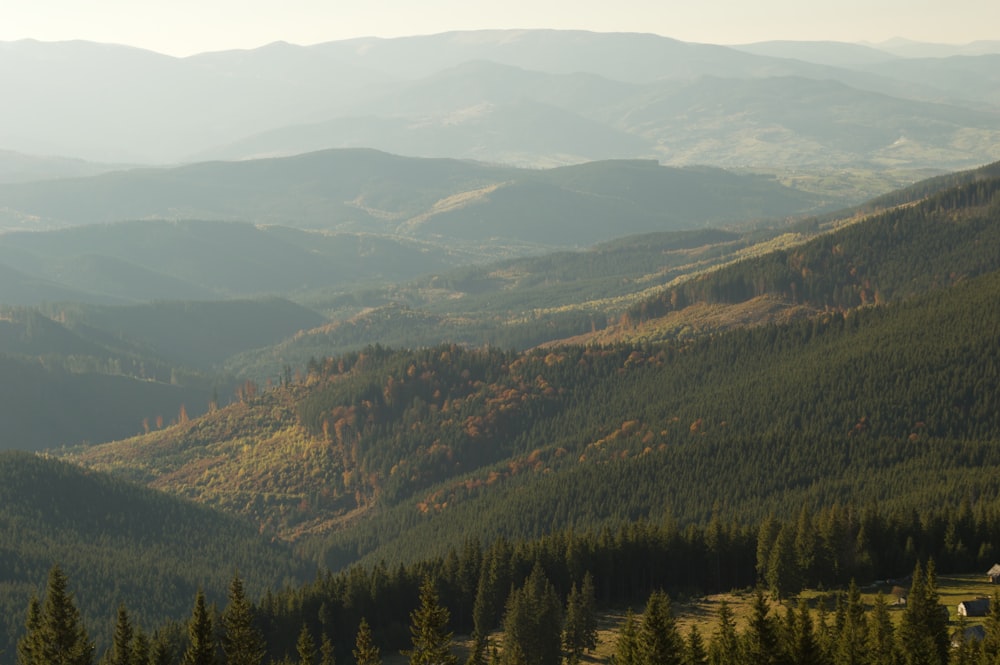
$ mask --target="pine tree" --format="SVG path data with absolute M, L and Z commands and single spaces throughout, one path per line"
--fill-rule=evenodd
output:
M 512 592 L 508 598 L 507 609 L 504 619 L 504 663 L 523 662 L 527 665 L 557 665 L 561 660 L 561 641 L 562 631 L 561 604 L 553 586 L 546 577 L 540 564 L 536 563 L 523 587 Z
M 641 662 L 647 665 L 681 665 L 684 651 L 682 639 L 676 627 L 669 598 L 663 591 L 655 591 L 648 599 L 640 629 L 640 642 Z
M 894 628 L 889 613 L 887 602 L 883 594 L 879 593 L 875 599 L 869 622 L 870 626 L 868 638 L 868 649 L 870 665 L 899 665 L 900 659 L 899 652 L 895 641 Z
M 842 606 L 843 610 L 843 618 L 836 644 L 836 655 L 835 662 L 839 665 L 863 665 L 869 659 L 868 644 L 868 629 L 863 605 L 858 587 L 852 578 L 846 599 Z
M 199 589 L 196 594 L 195 604 L 188 625 L 188 646 L 183 655 L 182 665 L 216 665 L 216 646 L 213 631 L 213 621 L 207 607 L 203 591 Z
M 353 653 L 357 665 L 382 665 L 380 650 L 374 643 L 370 627 L 366 619 L 362 618 L 357 632 L 355 646 Z
M 492 626 L 490 618 L 493 601 L 491 594 L 492 588 L 487 578 L 488 568 L 485 564 L 478 582 L 476 595 L 473 607 L 473 622 L 472 647 L 465 665 L 486 665 L 486 655 L 488 647 L 488 636 Z
M 296 648 L 300 665 L 314 665 L 316 657 L 316 652 L 315 643 L 309 630 L 307 625 L 304 623 L 298 637 Z
M 577 665 L 583 652 L 582 637 L 582 611 L 577 583 L 573 583 L 567 599 L 563 636 L 563 647 L 567 653 L 567 662 L 571 665 Z
M 828 601 L 828 595 L 824 593 L 817 598 L 817 604 L 818 608 L 815 626 L 816 641 L 820 652 L 822 661 L 830 663 L 834 662 L 837 647 L 836 640 L 837 637 L 835 628 L 831 627 L 829 621 L 829 613 L 827 609 Z
M 684 665 L 708 665 L 708 655 L 703 638 L 696 625 L 692 625 L 688 634 L 685 646 L 685 652 L 683 660 Z
M 450 617 L 448 609 L 440 605 L 438 593 L 433 582 L 429 577 L 425 577 L 421 585 L 419 607 L 412 612 L 410 630 L 413 649 L 403 652 L 409 659 L 410 665 L 457 665 L 457 657 L 451 653 L 452 643 L 452 633 L 447 629 Z
M 776 629 L 767 598 L 762 588 L 758 586 L 755 591 L 749 622 L 744 634 L 743 645 L 744 662 L 756 665 L 766 665 L 778 662 L 779 652 L 779 647 Z
M 150 644 L 149 655 L 147 661 L 149 665 L 170 665 L 173 661 L 171 650 L 166 638 L 162 634 L 157 632 L 153 637 Z
M 583 645 L 588 652 L 592 652 L 599 644 L 598 630 L 598 619 L 596 601 L 596 592 L 593 577 L 589 571 L 584 574 L 580 592 L 583 620 Z
M 770 550 L 766 575 L 766 579 L 772 595 L 778 600 L 801 590 L 801 581 L 795 548 L 795 536 L 790 525 L 786 524 L 781 527 Z
M 499 616 L 498 611 L 502 604 L 499 598 L 501 585 L 508 576 L 504 573 L 510 561 L 501 553 L 494 553 L 483 559 L 473 607 L 473 645 L 467 660 L 467 665 L 486 665 L 489 646 L 489 634 L 497 624 Z M 506 544 L 501 540 L 494 549 L 502 549 Z
M 813 622 L 807 601 L 800 597 L 797 610 L 793 615 L 794 619 L 792 633 L 788 651 L 790 665 L 815 665 L 822 662 L 821 650 L 816 638 Z M 793 610 L 789 610 L 790 615 Z
M 141 627 L 137 626 L 134 631 L 134 636 L 132 644 L 131 661 L 134 665 L 148 665 L 150 658 L 150 642 L 148 637 Z
M 819 539 L 812 517 L 807 506 L 802 506 L 796 526 L 794 542 L 795 562 L 799 572 L 801 581 L 808 584 L 813 584 L 816 580 L 815 574 L 817 558 L 817 553 L 820 548 Z
M 638 626 L 631 608 L 626 611 L 626 616 L 620 629 L 615 651 L 614 661 L 615 665 L 641 665 L 641 658 Z
M 120 604 L 117 613 L 117 618 L 110 658 L 109 665 L 132 665 L 133 661 L 133 629 L 124 604 Z
M 35 599 L 30 603 L 26 623 L 28 631 L 18 645 L 18 665 L 90 665 L 93 661 L 93 646 L 82 624 L 79 613 L 67 589 L 68 579 L 59 567 L 55 566 L 50 571 L 45 599 L 41 607 Z
M 235 574 L 230 584 L 228 602 L 222 616 L 224 629 L 223 646 L 227 665 L 261 665 L 265 655 L 265 645 L 260 630 L 255 627 L 252 605 L 245 595 L 242 582 Z
M 17 643 L 17 665 L 34 665 L 40 661 L 42 648 L 41 639 L 41 607 L 37 597 L 32 597 L 29 603 L 25 624 L 25 633 Z
M 335 665 L 334 647 L 332 642 L 326 633 L 323 633 L 321 642 L 320 653 L 320 665 Z
M 714 665 L 730 665 L 739 661 L 740 654 L 739 637 L 736 630 L 734 617 L 731 610 L 726 602 L 722 601 L 719 607 L 716 627 L 713 633 L 709 648 L 709 664 Z
M 918 561 L 916 565 L 906 607 L 899 628 L 899 643 L 902 650 L 904 661 L 907 665 L 936 665 L 947 661 L 950 641 L 947 630 L 948 615 L 944 607 L 940 605 L 936 588 L 936 577 L 933 560 L 929 560 L 925 573 Z

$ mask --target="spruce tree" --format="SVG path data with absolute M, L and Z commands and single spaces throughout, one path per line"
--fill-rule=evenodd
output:
M 119 604 L 116 623 L 110 655 L 109 665 L 133 665 L 133 629 L 124 604 Z
M 896 644 L 894 628 L 889 613 L 887 602 L 883 594 L 879 592 L 875 599 L 869 622 L 868 647 L 869 661 L 870 665 L 900 665 L 900 655 Z
M 665 592 L 658 590 L 651 594 L 646 605 L 640 629 L 640 642 L 641 662 L 647 665 L 682 665 L 684 651 L 683 641 L 677 629 L 673 615 L 669 598 Z
M 357 665 L 382 665 L 380 650 L 374 643 L 370 627 L 366 619 L 362 618 L 357 632 L 355 646 L 353 653 Z
M 779 644 L 774 619 L 770 614 L 770 608 L 768 600 L 762 587 L 758 586 L 755 591 L 749 620 L 743 641 L 743 661 L 755 665 L 768 665 L 779 661 Z
M 465 665 L 486 665 L 486 657 L 488 646 L 488 636 L 493 627 L 493 609 L 495 602 L 493 591 L 494 587 L 490 580 L 490 574 L 495 572 L 495 564 L 488 565 L 484 562 L 480 577 L 478 581 L 476 595 L 473 606 L 473 622 L 472 647 Z
M 581 595 L 575 583 L 571 587 L 567 600 L 563 638 L 563 646 L 567 653 L 567 658 L 569 665 L 576 665 L 579 661 L 585 647 L 583 607 Z
M 868 639 L 868 628 L 863 604 L 861 600 L 860 591 L 852 578 L 848 591 L 846 599 L 841 605 L 842 611 L 841 624 L 836 642 L 835 661 L 838 665 L 864 665 L 869 660 Z
M 816 638 L 813 622 L 807 601 L 803 598 L 800 598 L 797 609 L 793 615 L 792 610 L 788 611 L 794 617 L 792 634 L 788 652 L 790 665 L 816 665 L 823 662 L 821 650 Z
M 766 579 L 773 597 L 780 599 L 799 591 L 802 585 L 795 549 L 795 535 L 790 524 L 785 524 L 780 529 L 770 549 L 766 573 Z
M 823 662 L 833 663 L 836 653 L 836 633 L 835 628 L 831 627 L 829 621 L 829 613 L 827 607 L 829 598 L 827 593 L 823 593 L 817 599 L 817 604 L 818 608 L 815 626 L 816 639 Z
M 34 665 L 40 661 L 42 648 L 41 641 L 41 607 L 37 597 L 30 598 L 25 624 L 25 633 L 19 640 L 17 644 L 17 665 Z
M 147 661 L 149 665 L 170 665 L 173 661 L 171 649 L 165 636 L 158 632 L 154 634 L 150 643 L 149 654 Z
M 320 654 L 320 665 L 335 665 L 334 645 L 326 633 L 323 633 L 321 641 Z
M 907 602 L 899 628 L 899 642 L 906 665 L 936 665 L 947 661 L 950 644 L 947 628 L 948 616 L 946 610 L 939 602 L 936 587 L 936 577 L 933 560 L 929 560 L 925 571 L 918 562 L 914 570 L 912 583 Z
M 684 665 L 708 665 L 708 655 L 704 641 L 696 625 L 693 624 L 690 629 L 688 635 L 685 645 L 685 651 L 683 661 Z
M 203 590 L 199 589 L 196 594 L 195 602 L 188 625 L 188 645 L 182 660 L 183 665 L 216 665 L 216 645 L 214 637 L 212 617 L 208 610 Z
M 561 604 L 553 586 L 547 578 L 540 564 L 536 563 L 524 586 L 510 594 L 504 619 L 504 663 L 523 662 L 527 665 L 558 665 L 561 660 L 561 645 L 562 629 Z
M 411 623 L 410 628 L 412 649 L 401 653 L 409 658 L 410 665 L 457 665 L 457 657 L 451 653 L 452 643 L 452 633 L 448 631 L 449 615 L 448 609 L 440 605 L 438 593 L 430 577 L 425 577 L 420 588 L 420 606 L 410 613 Z
M 596 597 L 596 592 L 593 577 L 589 571 L 584 574 L 580 592 L 580 596 L 583 619 L 583 646 L 589 653 L 597 648 L 599 642 L 598 631 Z
M 309 630 L 307 625 L 304 623 L 298 637 L 296 645 L 296 650 L 299 657 L 299 665 L 315 665 L 316 653 L 315 643 Z
M 629 608 L 619 632 L 614 658 L 615 665 L 641 665 L 641 657 L 638 625 L 631 608 Z
M 719 607 L 716 627 L 713 632 L 712 639 L 709 646 L 709 665 L 727 665 L 738 662 L 740 655 L 740 647 L 739 640 L 732 611 L 726 602 L 722 601 Z
M 234 575 L 230 583 L 228 603 L 222 615 L 224 629 L 223 646 L 227 665 L 261 665 L 265 655 L 265 644 L 260 631 L 254 624 L 253 609 L 245 594 L 242 582 L 238 575 Z
M 45 598 L 40 608 L 35 600 L 29 606 L 27 623 L 29 631 L 18 645 L 18 662 L 22 665 L 90 665 L 93 661 L 93 646 L 82 624 L 79 612 L 67 590 L 68 582 L 66 575 L 56 566 L 50 570 Z
M 134 637 L 132 642 L 131 661 L 134 665 L 148 665 L 150 658 L 150 642 L 148 637 L 141 627 L 137 626 L 134 631 Z

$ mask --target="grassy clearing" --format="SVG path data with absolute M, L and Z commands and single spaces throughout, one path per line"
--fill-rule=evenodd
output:
M 707 644 L 716 626 L 719 607 L 723 602 L 727 603 L 735 618 L 738 630 L 743 631 L 752 612 L 753 591 L 749 589 L 700 597 L 671 599 L 679 631 L 686 638 L 692 626 L 697 626 Z M 938 577 L 938 591 L 941 601 L 948 609 L 952 630 L 958 627 L 957 605 L 963 601 L 983 597 L 989 597 L 1000 588 L 986 581 L 985 575 L 950 575 Z M 608 663 L 615 649 L 619 630 L 625 619 L 628 607 L 603 612 L 599 620 L 599 645 L 593 654 L 584 655 L 583 663 Z M 863 588 L 862 598 L 867 610 L 873 609 L 876 595 L 882 592 L 890 606 L 890 616 L 897 625 L 901 619 L 905 605 L 895 604 L 897 596 L 893 594 L 893 588 L 899 586 L 908 587 L 908 582 L 902 583 L 882 583 Z M 808 590 L 802 594 L 813 610 L 814 618 L 818 617 L 820 604 L 824 602 L 831 621 L 836 602 L 834 593 Z M 772 613 L 782 617 L 787 606 L 797 607 L 797 597 L 780 602 L 772 601 Z M 468 642 L 459 640 L 460 661 L 467 653 Z M 983 624 L 984 618 L 978 617 L 966 620 L 969 626 Z M 632 607 L 638 622 L 642 619 L 642 607 Z M 498 633 L 493 636 L 494 643 L 498 643 L 503 635 Z

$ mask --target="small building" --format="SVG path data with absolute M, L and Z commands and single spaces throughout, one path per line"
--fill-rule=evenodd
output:
M 959 648 L 963 643 L 978 642 L 982 642 L 986 635 L 984 627 L 980 625 L 966 627 L 964 630 L 960 629 L 955 631 L 952 636 L 952 640 L 951 644 L 952 648 Z
M 982 617 L 988 615 L 990 608 L 990 598 L 976 598 L 978 599 L 962 601 L 958 604 L 957 613 L 959 616 L 970 617 Z
M 991 584 L 1000 584 L 1000 563 L 996 563 L 987 573 L 988 578 Z

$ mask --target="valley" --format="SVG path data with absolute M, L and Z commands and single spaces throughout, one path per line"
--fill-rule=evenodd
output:
M 68 616 L 88 628 L 81 663 L 120 663 L 121 649 L 141 654 L 128 665 L 191 663 L 199 643 L 228 664 L 238 615 L 259 663 L 403 662 L 415 616 L 438 617 L 437 638 L 453 632 L 468 663 L 550 662 L 650 662 L 651 633 L 670 637 L 661 647 L 697 663 L 988 662 L 1000 651 L 1000 624 L 987 617 L 982 642 L 941 646 L 964 622 L 935 608 L 975 589 L 1000 552 L 1000 308 L 1000 106 L 995 48 L 924 56 L 859 44 L 772 42 L 727 47 L 632 33 L 529 30 L 489 30 L 208 53 L 182 58 L 91 42 L 0 42 L 0 86 L 12 92 L 0 118 L 0 663 L 41 664 L 62 573 L 71 587 Z M 600 647 L 567 637 L 580 612 L 601 617 Z M 43 129 L 31 115 L 38 104 L 76 109 L 73 121 L 53 111 Z M 522 642 L 534 616 L 558 634 Z M 448 614 L 419 614 L 431 589 Z M 907 609 L 881 607 L 885 598 L 911 593 Z M 383 655 L 364 661 L 364 629 Z M 721 599 L 737 614 L 728 629 Z

